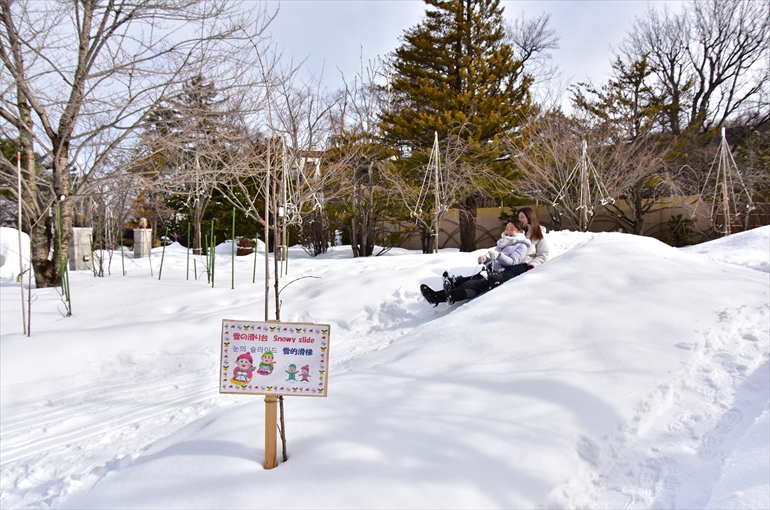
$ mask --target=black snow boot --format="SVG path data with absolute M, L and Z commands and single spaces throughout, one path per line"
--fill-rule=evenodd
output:
M 432 289 L 428 286 L 423 283 L 420 287 L 421 292 L 424 298 L 431 304 L 435 307 L 440 303 L 445 301 L 445 295 L 444 291 L 437 292 Z

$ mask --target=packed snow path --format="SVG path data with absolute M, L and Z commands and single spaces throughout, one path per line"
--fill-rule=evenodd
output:
M 396 250 L 381 258 L 351 259 L 344 248 L 313 260 L 292 248 L 287 281 L 308 275 L 285 289 L 282 320 L 332 324 L 329 398 L 286 400 L 290 461 L 269 472 L 262 470 L 262 398 L 217 394 L 220 319 L 263 319 L 263 285 L 251 283 L 253 257 L 237 259 L 236 290 L 230 290 L 230 245 L 218 248 L 217 287 L 211 290 L 203 279 L 185 279 L 185 251 L 177 246 L 166 249 L 162 281 L 156 280 L 160 251 L 153 253 L 154 278 L 145 260 L 126 259 L 128 276 L 120 276 L 120 258 L 113 259 L 112 277 L 73 274 L 73 318 L 61 317 L 59 297 L 53 289 L 33 291 L 33 338 L 21 337 L 18 283 L 2 283 L 0 459 L 0 505 L 4 507 L 461 507 L 768 507 L 768 405 L 770 401 L 768 227 L 678 251 L 651 239 L 615 234 L 551 233 L 556 259 L 469 303 L 433 308 L 421 299 L 420 282 L 438 287 L 445 268 L 459 274 L 474 271 L 475 255 L 446 251 L 434 256 Z

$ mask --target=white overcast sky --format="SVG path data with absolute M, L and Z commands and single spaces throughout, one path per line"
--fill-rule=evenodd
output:
M 417 24 L 426 8 L 422 0 L 284 0 L 267 2 L 270 8 L 280 7 L 279 13 L 269 30 L 286 58 L 294 57 L 295 62 L 305 60 L 305 69 L 318 75 L 323 69 L 323 77 L 327 87 L 334 89 L 341 86 L 340 69 L 349 78 L 360 68 L 360 56 L 366 60 L 389 53 L 400 44 L 399 38 L 405 30 Z M 528 18 L 545 13 L 551 14 L 551 26 L 560 38 L 560 48 L 552 52 L 554 61 L 565 78 L 573 82 L 590 79 L 598 83 L 605 82 L 610 72 L 611 49 L 620 43 L 635 17 L 643 14 L 649 6 L 662 10 L 665 3 L 675 10 L 682 6 L 680 1 L 595 0 L 529 1 L 502 0 L 506 18 L 512 19 L 524 13 Z

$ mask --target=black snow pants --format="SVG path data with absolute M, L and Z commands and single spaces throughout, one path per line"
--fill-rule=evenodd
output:
M 527 271 L 527 264 L 518 264 L 513 266 L 507 267 L 501 272 L 488 271 L 486 275 L 479 273 L 470 277 L 460 276 L 455 277 L 455 284 L 452 293 L 452 300 L 455 302 L 474 298 L 483 293 L 494 288 L 511 279 Z

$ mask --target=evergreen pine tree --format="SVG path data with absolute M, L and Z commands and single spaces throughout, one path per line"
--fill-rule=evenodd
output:
M 522 120 L 530 103 L 529 86 L 532 80 L 522 73 L 522 63 L 514 59 L 513 49 L 504 40 L 503 10 L 498 0 L 424 0 L 428 7 L 421 23 L 405 32 L 402 45 L 392 55 L 391 99 L 387 111 L 381 115 L 381 125 L 385 142 L 396 148 L 407 167 L 422 164 L 433 142 L 436 131 L 441 142 L 451 135 L 459 135 L 468 145 L 468 163 L 491 166 L 496 156 L 493 143 L 499 135 L 511 132 Z M 474 251 L 475 243 L 476 192 L 470 189 L 460 205 L 461 251 Z

